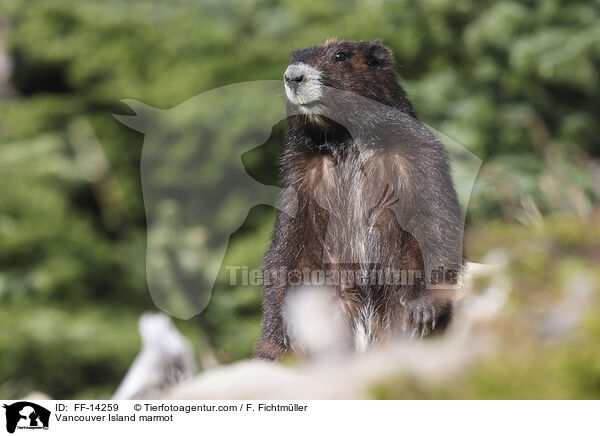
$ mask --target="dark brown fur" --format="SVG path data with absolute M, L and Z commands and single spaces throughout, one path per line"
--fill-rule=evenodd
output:
M 298 114 L 288 101 L 289 117 L 286 149 L 282 161 L 285 187 L 281 211 L 297 200 L 297 214 L 292 217 L 282 212 L 278 213 L 271 245 L 264 262 L 264 272 L 300 270 L 339 270 L 350 267 L 366 275 L 389 269 L 424 272 L 424 261 L 435 266 L 454 265 L 462 247 L 462 220 L 444 148 L 418 121 L 411 105 L 391 68 L 393 62 L 390 51 L 378 41 L 360 42 L 333 40 L 319 46 L 293 52 L 290 57 L 291 63 L 300 62 L 316 68 L 323 73 L 322 82 L 326 89 L 349 91 L 383 104 L 362 114 L 359 107 L 350 114 L 326 116 Z M 422 336 L 449 319 L 451 306 L 448 297 L 438 297 L 426 287 L 422 279 L 410 284 L 355 284 L 336 283 L 335 292 L 350 328 L 366 324 L 370 343 L 378 342 L 399 332 Z M 264 316 L 261 336 L 255 347 L 255 357 L 266 359 L 277 359 L 293 346 L 286 333 L 285 300 L 292 287 L 284 280 L 275 280 L 263 286 Z M 333 62 L 333 57 L 342 50 L 347 57 L 345 62 Z M 388 139 L 373 141 L 374 133 L 383 131 Z M 344 126 L 353 125 L 354 137 Z M 391 210 L 399 206 L 401 211 L 398 215 Z M 397 142 L 393 138 L 409 138 Z

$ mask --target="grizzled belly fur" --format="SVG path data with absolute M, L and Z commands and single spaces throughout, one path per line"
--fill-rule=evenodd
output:
M 415 291 L 415 285 L 390 283 L 389 271 L 414 271 L 420 268 L 420 254 L 415 240 L 399 226 L 395 213 L 400 204 L 400 191 L 403 187 L 402 161 L 397 157 L 387 154 L 381 150 L 362 148 L 347 151 L 344 155 L 336 156 L 325 154 L 310 158 L 308 164 L 310 168 L 298 188 L 302 213 L 307 213 L 312 228 L 305 230 L 308 237 L 312 236 L 317 244 L 308 244 L 322 248 L 314 253 L 301 253 L 301 265 L 309 268 L 339 271 L 340 281 L 336 283 L 335 289 L 343 316 L 352 330 L 356 349 L 364 350 L 390 335 L 395 328 L 402 311 L 402 299 L 405 294 Z

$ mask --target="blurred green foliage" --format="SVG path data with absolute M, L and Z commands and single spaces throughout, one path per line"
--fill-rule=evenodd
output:
M 506 228 L 485 223 L 491 220 L 519 221 L 534 227 L 545 214 L 586 215 L 600 196 L 597 158 L 600 154 L 600 5 L 591 1 L 543 0 L 514 1 L 470 0 L 364 0 L 348 1 L 236 0 L 176 1 L 0 0 L 0 46 L 14 61 L 10 84 L 13 96 L 0 99 L 0 396 L 16 396 L 38 388 L 55 397 L 106 397 L 115 388 L 138 349 L 136 321 L 141 312 L 154 308 L 145 281 L 145 218 L 139 171 L 143 136 L 118 123 L 110 113 L 132 113 L 119 100 L 129 97 L 159 108 L 169 108 L 212 88 L 241 81 L 280 79 L 290 50 L 320 43 L 330 36 L 352 39 L 382 39 L 395 53 L 399 74 L 422 119 L 471 150 L 485 161 L 468 210 L 468 221 L 488 230 L 478 234 L 502 238 Z M 177 324 L 194 341 L 202 331 L 222 362 L 249 356 L 259 331 L 260 294 L 253 286 L 229 286 L 223 270 L 208 307 L 198 318 Z M 259 266 L 274 218 L 271 208 L 255 207 L 232 239 L 224 263 Z M 281 151 L 282 123 L 267 144 L 243 157 L 248 172 L 264 183 L 277 183 L 276 155 Z M 100 156 L 101 172 L 92 181 L 83 149 Z M 508 389 L 496 395 L 512 395 Z
M 370 393 L 376 399 L 600 399 L 600 270 L 597 266 L 600 259 L 600 220 L 577 222 L 567 216 L 552 216 L 544 221 L 543 226 L 535 230 L 515 223 L 495 221 L 473 229 L 469 239 L 469 248 L 476 257 L 491 252 L 499 253 L 508 261 L 509 277 L 513 284 L 508 307 L 498 319 L 492 321 L 495 334 L 488 339 L 492 345 L 496 341 L 503 342 L 484 358 L 448 377 L 440 377 L 436 380 L 416 380 L 404 377 L 377 384 Z M 569 337 L 551 341 L 540 333 L 541 320 L 550 313 L 563 319 L 547 318 L 554 326 L 573 316 L 573 300 L 590 292 L 582 324 L 568 333 Z M 485 284 L 479 284 L 478 288 L 485 288 Z M 477 326 L 480 330 L 487 327 Z

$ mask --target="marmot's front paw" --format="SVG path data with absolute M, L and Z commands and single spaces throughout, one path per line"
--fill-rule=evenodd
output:
M 402 323 L 402 327 L 404 334 L 409 334 L 412 339 L 416 337 L 422 338 L 427 334 L 434 330 L 437 322 L 441 315 L 448 311 L 449 302 L 445 301 L 440 301 L 430 296 L 424 296 L 419 298 L 408 300 L 402 300 L 401 303 L 404 307 L 404 317 Z
M 254 359 L 259 360 L 264 360 L 268 361 L 272 360 L 276 360 L 285 354 L 286 350 L 285 348 L 261 337 L 255 345 L 254 355 Z

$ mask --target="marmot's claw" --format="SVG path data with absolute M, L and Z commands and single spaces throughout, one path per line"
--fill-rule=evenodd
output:
M 405 312 L 402 327 L 404 334 L 408 331 L 412 331 L 411 336 L 411 340 L 418 335 L 421 339 L 428 334 L 435 330 L 437 317 L 441 312 L 436 306 L 436 301 L 426 297 L 410 300 L 405 303 Z

